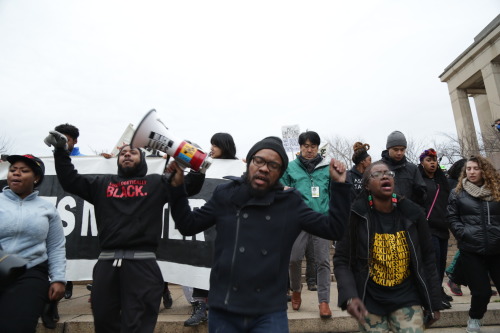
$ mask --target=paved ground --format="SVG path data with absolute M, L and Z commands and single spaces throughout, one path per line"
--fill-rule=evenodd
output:
M 357 326 L 354 320 L 345 312 L 340 311 L 336 304 L 337 295 L 336 290 L 336 283 L 332 283 L 331 306 L 333 313 L 332 319 L 324 320 L 319 318 L 319 313 L 317 299 L 317 293 L 306 290 L 302 291 L 303 301 L 300 311 L 293 311 L 289 305 L 288 315 L 290 332 L 352 332 L 357 331 Z M 85 284 L 74 286 L 73 298 L 66 300 L 62 300 L 59 307 L 60 321 L 55 330 L 46 329 L 40 321 L 37 333 L 80 333 L 93 332 L 93 319 L 88 301 L 90 292 L 86 290 Z M 191 307 L 184 297 L 181 286 L 172 285 L 171 289 L 174 301 L 172 309 L 161 308 L 157 326 L 155 332 L 207 332 L 206 324 L 194 328 L 184 327 L 183 323 L 190 315 Z M 465 332 L 464 326 L 468 317 L 467 312 L 470 302 L 470 294 L 467 288 L 463 288 L 464 296 L 455 297 L 450 310 L 443 311 L 441 318 L 429 332 L 450 333 Z M 500 296 L 492 297 L 488 310 L 483 322 L 482 333 L 500 333 Z

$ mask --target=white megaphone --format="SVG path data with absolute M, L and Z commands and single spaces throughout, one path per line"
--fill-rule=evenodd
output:
M 211 164 L 211 160 L 206 153 L 184 140 L 179 139 L 170 133 L 168 129 L 165 125 L 158 117 L 155 109 L 151 109 L 144 117 L 135 131 L 130 144 L 132 147 L 141 148 L 152 148 L 163 152 L 173 157 L 181 166 L 190 168 L 193 170 L 205 173 Z

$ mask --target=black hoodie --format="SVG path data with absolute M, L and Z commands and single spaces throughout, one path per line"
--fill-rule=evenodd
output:
M 122 249 L 148 251 L 155 252 L 158 246 L 162 229 L 162 220 L 164 212 L 164 205 L 168 202 L 167 179 L 164 175 L 154 174 L 147 175 L 147 166 L 144 154 L 141 152 L 141 161 L 132 174 L 127 176 L 119 165 L 117 175 L 80 175 L 75 169 L 67 152 L 63 150 L 54 150 L 55 166 L 59 182 L 65 191 L 79 196 L 83 199 L 94 205 L 99 241 L 102 250 L 111 250 Z M 198 193 L 201 189 L 205 176 L 200 173 L 190 172 L 186 178 L 186 186 L 189 196 Z

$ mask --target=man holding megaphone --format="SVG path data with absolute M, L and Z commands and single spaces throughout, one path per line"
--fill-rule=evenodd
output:
M 168 201 L 167 180 L 166 175 L 152 174 L 147 175 L 147 166 L 144 152 L 129 145 L 122 146 L 117 158 L 118 174 L 88 175 L 81 175 L 75 169 L 67 150 L 67 139 L 63 134 L 51 130 L 49 135 L 45 140 L 46 144 L 54 147 L 54 156 L 56 172 L 60 183 L 64 190 L 74 194 L 94 205 L 99 241 L 102 250 L 93 272 L 93 284 L 91 292 L 92 308 L 96 332 L 153 332 L 157 319 L 164 285 L 162 275 L 157 263 L 155 253 L 158 247 L 162 228 L 161 224 L 164 204 Z M 200 192 L 205 177 L 203 173 L 191 172 L 186 177 L 188 194 L 192 195 Z

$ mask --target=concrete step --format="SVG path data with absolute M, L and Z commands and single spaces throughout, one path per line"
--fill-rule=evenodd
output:
M 334 316 L 329 320 L 320 319 L 319 314 L 317 292 L 312 292 L 304 288 L 302 294 L 302 304 L 299 311 L 292 311 L 290 303 L 288 308 L 289 327 L 291 332 L 354 332 L 358 331 L 356 322 L 347 313 L 342 311 L 336 306 L 337 300 L 337 288 L 336 283 L 332 283 L 331 290 L 331 308 Z M 75 284 L 72 298 L 68 300 L 62 299 L 59 305 L 60 320 L 55 330 L 46 329 L 40 321 L 37 328 L 37 333 L 81 333 L 94 332 L 91 308 L 88 302 L 90 292 L 85 288 L 85 284 L 80 285 Z M 190 315 L 192 308 L 185 298 L 181 286 L 171 284 L 170 288 L 174 302 L 172 309 L 165 309 L 161 306 L 158 321 L 154 332 L 207 332 L 207 325 L 203 324 L 198 327 L 184 327 L 183 323 Z M 463 287 L 464 296 L 454 296 L 451 309 L 443 311 L 440 319 L 429 332 L 464 332 L 467 320 L 470 301 L 470 293 L 467 288 Z M 500 297 L 496 296 L 491 299 L 486 315 L 483 320 L 484 329 L 481 331 L 489 333 L 500 331 Z M 445 291 L 449 291 L 445 285 Z

